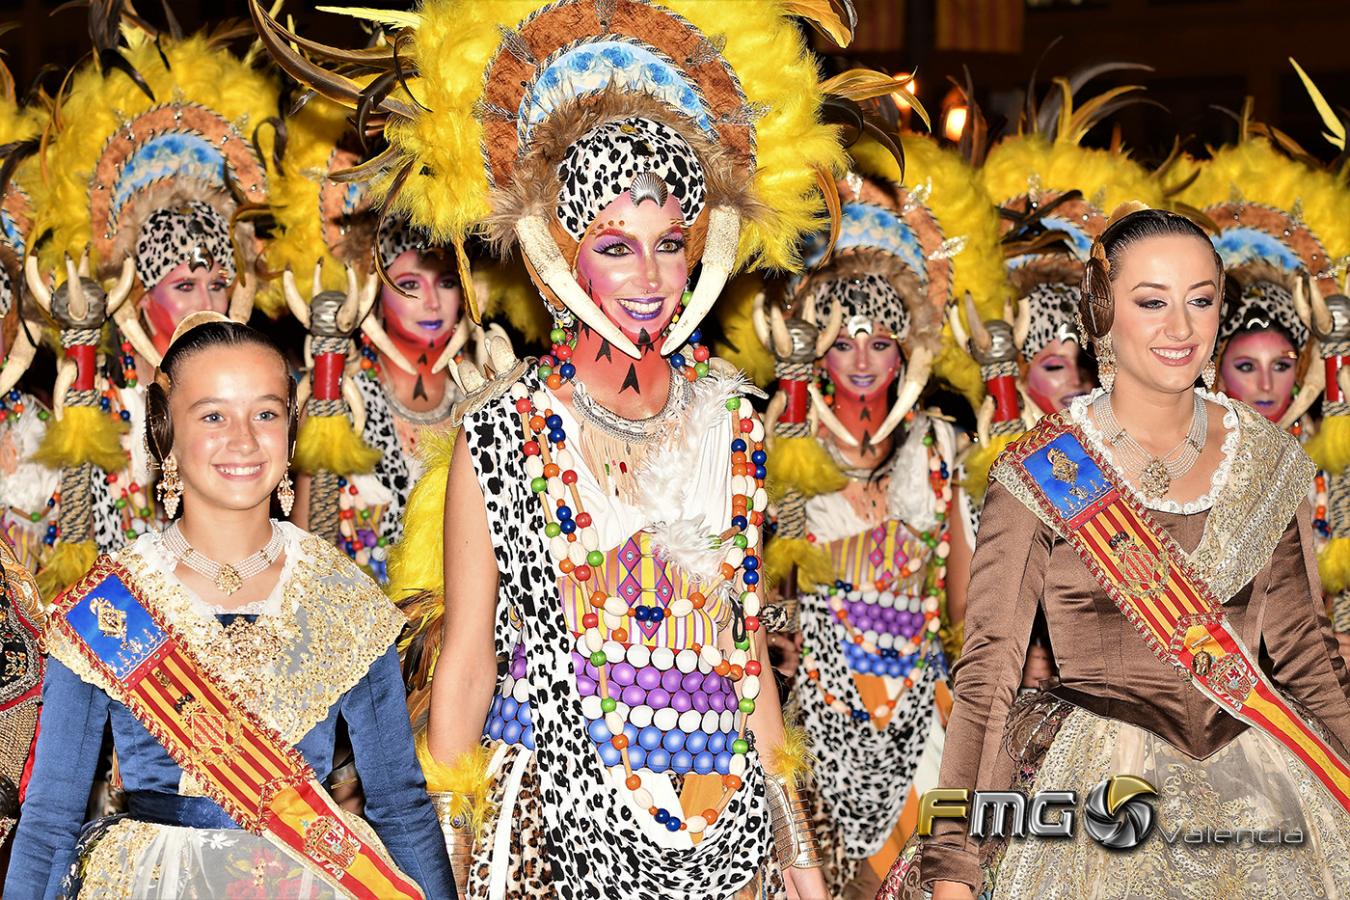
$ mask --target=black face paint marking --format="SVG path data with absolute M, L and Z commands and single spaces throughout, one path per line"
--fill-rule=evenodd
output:
M 631 362 L 628 371 L 620 390 L 621 395 L 625 391 L 632 390 L 639 395 L 641 394 L 640 384 L 635 366 Z
M 640 330 L 636 344 L 640 348 L 651 348 L 653 341 L 652 337 L 645 327 Z
M 610 344 L 607 340 L 602 339 L 600 346 L 596 354 L 595 361 L 599 362 L 602 359 L 612 362 L 612 348 Z
M 860 421 L 870 421 L 872 418 L 870 408 L 864 407 L 860 410 L 859 417 Z
M 413 399 L 429 399 L 425 389 L 422 375 L 418 374 L 413 391 Z

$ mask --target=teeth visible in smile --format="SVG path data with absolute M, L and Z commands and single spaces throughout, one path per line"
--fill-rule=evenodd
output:
M 262 468 L 261 464 L 251 466 L 217 466 L 218 470 L 226 475 L 233 476 L 249 476 L 258 473 Z
M 1192 353 L 1192 349 L 1176 350 L 1156 348 L 1152 351 L 1167 359 L 1179 360 L 1187 357 Z
M 662 306 L 662 300 L 659 298 L 652 300 L 621 299 L 620 303 L 623 307 L 631 312 L 642 314 L 649 314 L 657 311 Z

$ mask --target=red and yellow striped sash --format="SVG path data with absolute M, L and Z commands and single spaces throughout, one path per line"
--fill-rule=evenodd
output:
M 383 852 L 350 827 L 301 754 L 248 711 L 205 670 L 158 612 L 143 601 L 126 569 L 105 558 L 59 600 L 53 624 L 108 684 L 115 699 L 124 704 L 170 755 L 241 828 L 263 836 L 311 869 L 327 883 L 360 898 L 423 898 L 420 890 Z
M 1158 658 L 1177 669 L 1179 674 L 1230 714 L 1272 736 L 1303 761 L 1343 807 L 1350 812 L 1350 766 L 1289 707 L 1256 664 L 1229 621 L 1223 607 L 1193 569 L 1185 552 L 1117 479 L 1112 469 L 1091 449 L 1075 427 L 1063 423 L 1045 424 L 1006 451 L 1005 460 Z

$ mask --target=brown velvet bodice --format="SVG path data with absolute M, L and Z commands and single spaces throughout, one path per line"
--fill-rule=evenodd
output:
M 1005 486 L 995 481 L 988 492 L 972 567 L 964 650 L 954 669 L 955 704 L 947 732 L 940 777 L 941 787 L 999 790 L 1011 785 L 1014 761 L 1003 745 L 1006 719 L 1020 681 L 1029 638 L 1038 607 L 1043 610 L 1060 679 L 1051 692 L 1098 715 L 1146 729 L 1197 760 L 1208 757 L 1250 727 L 1226 713 L 1155 656 L 1083 564 L 1073 549 Z M 1223 605 L 1235 629 L 1276 686 L 1318 720 L 1342 756 L 1350 744 L 1350 680 L 1324 612 L 1307 501 L 1303 500 L 1263 562 L 1253 558 L 1246 569 L 1255 572 Z M 922 881 L 953 880 L 976 886 L 981 880 L 975 844 L 966 837 L 966 821 L 939 820 L 922 856 Z M 1189 514 L 1149 512 L 1190 555 L 1200 545 L 1211 511 Z

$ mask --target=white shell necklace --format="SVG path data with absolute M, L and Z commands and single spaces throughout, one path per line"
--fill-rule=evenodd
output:
M 162 540 L 165 547 L 177 560 L 199 574 L 213 581 L 215 586 L 222 594 L 231 595 L 240 589 L 246 580 L 263 572 L 281 555 L 284 545 L 284 539 L 282 531 L 273 520 L 271 537 L 265 546 L 236 564 L 223 564 L 206 556 L 191 546 L 181 532 L 177 521 L 162 533 Z

